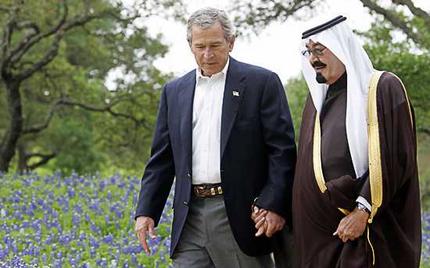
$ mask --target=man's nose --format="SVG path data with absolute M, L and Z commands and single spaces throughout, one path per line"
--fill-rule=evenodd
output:
M 204 50 L 204 53 L 203 54 L 205 58 L 209 58 L 213 56 L 213 52 L 211 48 L 207 47 L 209 48 L 205 48 Z
M 315 55 L 315 54 L 311 52 L 309 55 L 309 61 L 312 63 L 319 61 L 319 57 Z
M 316 66 L 314 65 L 319 63 L 321 65 L 322 62 L 321 61 L 319 57 L 319 56 L 312 54 L 309 57 L 309 61 L 314 68 Z

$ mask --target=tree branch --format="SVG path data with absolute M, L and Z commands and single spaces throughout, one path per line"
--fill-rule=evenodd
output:
M 363 4 L 366 7 L 381 15 L 386 19 L 391 22 L 392 25 L 399 28 L 411 39 L 416 43 L 419 44 L 421 41 L 421 36 L 417 34 L 408 26 L 406 22 L 400 19 L 395 13 L 395 12 L 388 10 L 378 5 L 378 4 L 371 0 L 360 0 Z
M 7 22 L 3 30 L 3 34 L 0 46 L 2 55 L 0 63 L 1 73 L 2 71 L 2 76 L 5 77 L 6 75 L 6 63 L 5 65 L 6 60 L 5 59 L 11 42 L 11 38 L 16 21 L 18 9 L 17 7 L 11 9 L 9 20 Z
M 18 74 L 13 78 L 18 81 L 22 81 L 28 78 L 34 74 L 34 73 L 42 68 L 48 64 L 57 56 L 58 52 L 59 45 L 64 33 L 63 31 L 59 32 L 58 32 L 55 38 L 50 47 L 43 57 L 37 62 L 32 65 L 27 69 L 24 70 Z
M 32 29 L 34 34 L 38 34 L 40 33 L 40 29 L 38 25 L 36 23 L 29 21 L 21 21 L 23 22 L 18 22 L 16 25 L 17 29 L 21 29 L 19 30 L 26 29 Z
M 46 32 L 37 34 L 33 33 L 27 34 L 21 41 L 17 46 L 17 47 L 10 51 L 7 57 L 6 62 L 13 64 L 19 61 L 27 51 L 41 40 L 48 37 L 58 33 L 61 28 L 65 23 L 67 18 L 68 12 L 68 8 L 67 4 L 65 0 L 62 1 L 64 10 L 62 17 L 56 25 Z
M 134 122 L 136 126 L 142 126 L 146 129 L 151 129 L 151 128 L 144 119 L 139 119 L 131 115 L 114 111 L 112 109 L 116 104 L 120 102 L 118 99 L 110 104 L 103 107 L 98 107 L 93 105 L 72 101 L 68 99 L 61 99 L 59 104 L 69 106 L 75 106 L 81 108 L 85 110 L 96 112 L 106 112 L 115 117 L 119 117 L 124 118 L 130 120 Z
M 33 134 L 38 133 L 47 128 L 48 128 L 50 122 L 53 116 L 55 111 L 60 104 L 61 104 L 62 100 L 61 99 L 56 101 L 55 101 L 53 105 L 51 105 L 44 122 L 40 124 L 33 126 L 25 128 L 22 133 L 23 135 L 28 134 Z
M 13 64 L 19 61 L 28 50 L 42 39 L 54 35 L 54 39 L 49 49 L 41 59 L 30 67 L 15 76 L 15 80 L 21 81 L 26 79 L 48 64 L 54 59 L 58 52 L 59 45 L 64 35 L 64 33 L 78 26 L 82 26 L 91 21 L 108 15 L 112 16 L 114 14 L 110 8 L 96 14 L 88 14 L 84 16 L 76 16 L 69 21 L 66 21 L 68 12 L 67 5 L 64 0 L 64 8 L 65 10 L 62 18 L 55 27 L 45 33 L 41 33 L 30 38 L 30 40 L 24 39 L 22 43 L 14 50 L 10 54 L 9 60 Z
M 45 164 L 53 158 L 57 156 L 57 153 L 46 154 L 38 153 L 34 153 L 30 154 L 26 154 L 26 159 L 27 161 L 31 158 L 37 157 L 42 159 L 34 164 L 28 165 L 28 169 L 33 170 Z
M 414 5 L 414 3 L 410 0 L 392 0 L 394 4 L 395 3 L 400 4 L 407 6 L 411 13 L 418 17 L 422 18 L 425 22 L 426 27 L 430 27 L 430 16 L 427 12 L 420 8 Z
M 314 7 L 321 1 L 319 0 L 278 0 L 262 1 L 246 0 L 248 1 L 240 0 L 234 1 L 234 6 L 232 12 L 235 16 L 235 23 L 239 26 L 250 26 L 253 32 L 257 32 L 273 21 L 283 21 L 294 15 L 298 11 L 304 8 L 312 9 Z

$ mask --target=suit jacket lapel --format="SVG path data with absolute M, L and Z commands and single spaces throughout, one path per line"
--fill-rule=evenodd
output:
M 193 107 L 193 103 L 195 88 L 196 78 L 195 71 L 191 71 L 185 78 L 181 83 L 178 88 L 179 94 L 178 93 L 179 104 L 178 108 L 181 112 L 177 114 L 179 115 L 178 120 L 180 120 L 180 132 L 183 149 L 186 155 L 188 167 L 186 168 L 191 171 L 192 164 L 192 129 Z
M 221 127 L 221 157 L 222 157 L 233 125 L 243 96 L 243 92 L 245 88 L 245 77 L 240 71 L 240 65 L 237 61 L 230 57 L 230 65 L 227 73 L 225 87 L 224 91 L 222 112 Z

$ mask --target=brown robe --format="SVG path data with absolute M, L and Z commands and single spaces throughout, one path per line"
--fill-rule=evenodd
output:
M 345 127 L 346 101 L 346 76 L 339 79 L 329 90 L 321 112 L 321 154 L 323 171 L 328 191 L 323 194 L 318 187 L 313 170 L 313 135 L 316 110 L 309 95 L 303 113 L 293 193 L 293 220 L 297 267 L 313 267 L 324 268 L 343 267 L 347 268 L 362 267 L 373 267 L 372 263 L 375 259 L 375 267 L 419 267 L 421 239 L 420 200 L 417 169 L 415 127 L 411 125 L 409 106 L 400 81 L 394 75 L 384 72 L 378 82 L 377 95 L 377 105 L 382 163 L 383 195 L 382 204 L 374 218 L 372 223 L 368 225 L 369 241 L 367 237 L 367 231 L 358 239 L 344 243 L 333 234 L 344 215 L 338 207 L 353 209 L 358 196 L 362 196 L 371 203 L 369 180 L 367 176 L 356 179 L 349 151 Z

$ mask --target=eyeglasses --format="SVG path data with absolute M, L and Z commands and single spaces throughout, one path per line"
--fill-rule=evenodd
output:
M 302 53 L 302 55 L 306 57 L 310 57 L 311 54 L 317 57 L 320 56 L 324 55 L 324 49 L 325 51 L 326 47 L 318 47 L 316 48 L 303 50 Z

